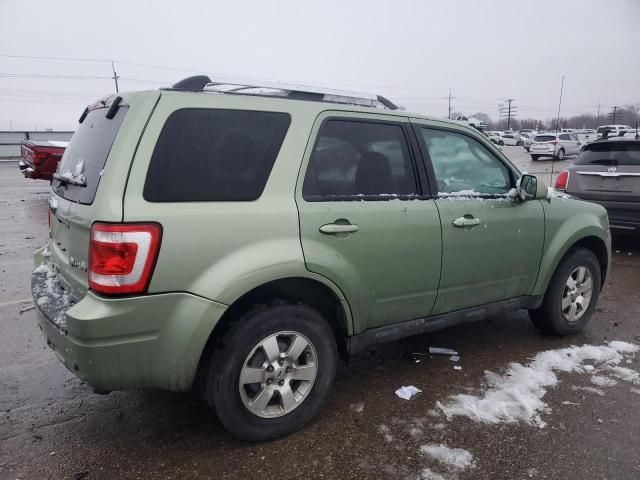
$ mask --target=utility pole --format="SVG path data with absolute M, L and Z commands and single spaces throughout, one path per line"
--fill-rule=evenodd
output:
M 597 106 L 597 118 L 601 117 L 600 116 L 600 112 L 601 104 L 599 99 L 599 102 Z
M 117 94 L 119 91 L 118 83 L 118 79 L 120 78 L 116 73 L 114 63 L 112 60 L 111 65 L 112 65 L 113 77 L 112 77 L 115 83 L 115 88 Z
M 457 97 L 452 97 L 452 93 L 450 88 L 449 90 L 448 101 L 448 119 L 451 119 L 451 100 L 456 98 Z
M 507 102 L 507 106 L 504 106 L 504 104 L 499 104 L 498 107 L 500 114 L 501 118 L 507 117 L 507 130 L 511 129 L 510 128 L 510 122 L 512 118 L 516 116 L 517 112 L 517 107 L 511 105 L 515 100 L 510 98 L 505 100 Z
M 508 107 L 507 126 L 507 130 L 511 129 L 510 128 L 511 112 L 511 106 L 513 99 L 507 99 Z
M 612 109 L 613 109 L 612 114 L 612 118 L 611 123 L 614 124 L 615 124 L 616 117 L 616 113 L 618 108 L 618 106 L 613 106 Z

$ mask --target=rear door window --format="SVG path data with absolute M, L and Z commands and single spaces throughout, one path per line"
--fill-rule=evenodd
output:
M 373 200 L 407 197 L 418 193 L 415 175 L 409 149 L 402 126 L 397 124 L 350 120 L 332 120 L 323 123 L 307 169 L 303 186 L 303 198 L 307 201 L 335 201 L 356 199 Z
M 63 155 L 56 174 L 52 183 L 52 189 L 58 195 L 70 201 L 88 205 L 93 203 L 103 169 L 115 138 L 129 108 L 121 105 L 113 119 L 106 118 L 107 108 L 101 108 L 90 111 L 73 136 Z
M 581 165 L 604 165 L 608 166 L 629 165 L 640 166 L 640 142 L 610 141 L 611 142 L 595 143 L 589 144 L 580 156 L 576 159 L 575 163 Z
M 174 111 L 166 121 L 155 146 L 147 173 L 143 194 L 145 200 L 152 202 L 231 201 L 250 201 L 258 199 L 262 193 L 289 126 L 291 117 L 285 113 L 273 112 L 215 109 L 188 108 Z

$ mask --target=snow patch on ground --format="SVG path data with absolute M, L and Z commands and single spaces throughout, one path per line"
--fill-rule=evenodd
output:
M 421 474 L 420 480 L 449 480 L 448 478 L 443 476 L 436 472 L 435 472 L 428 468 L 424 468 Z
M 600 396 L 604 396 L 606 394 L 603 390 L 592 387 L 572 386 L 572 390 L 577 391 L 581 390 L 596 394 Z
M 610 367 L 609 369 L 615 376 L 624 381 L 640 385 L 640 373 L 637 372 L 629 368 L 616 366 L 614 367 Z
M 617 385 L 617 381 L 607 377 L 600 375 L 593 375 L 591 378 L 591 382 L 596 385 L 598 386 L 605 387 L 609 387 Z
M 479 395 L 460 394 L 453 397 L 446 403 L 436 402 L 438 406 L 448 419 L 457 416 L 463 416 L 479 422 L 495 424 L 523 422 L 543 429 L 546 425 L 540 414 L 551 412 L 550 408 L 543 400 L 548 388 L 555 386 L 559 381 L 556 372 L 567 372 L 588 373 L 582 364 L 588 362 L 604 366 L 612 367 L 622 362 L 624 353 L 636 353 L 640 347 L 624 342 L 611 342 L 605 346 L 595 346 L 587 345 L 540 352 L 526 365 L 512 362 L 504 376 L 487 371 L 485 375 L 488 385 L 487 391 Z
M 458 470 L 463 470 L 475 467 L 473 456 L 469 451 L 459 448 L 451 448 L 441 444 L 425 444 L 420 447 L 421 452 L 451 469 Z

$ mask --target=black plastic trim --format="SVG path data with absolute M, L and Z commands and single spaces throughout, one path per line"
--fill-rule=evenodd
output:
M 113 119 L 116 115 L 121 103 L 123 99 L 121 96 L 117 96 L 113 101 L 109 109 L 105 115 L 107 119 Z
M 522 296 L 447 313 L 428 317 L 409 320 L 367 330 L 362 333 L 350 337 L 348 348 L 350 354 L 355 354 L 372 345 L 394 341 L 405 337 L 439 330 L 456 325 L 462 324 L 484 319 L 490 316 L 521 309 L 538 309 L 542 303 L 543 295 L 536 296 Z

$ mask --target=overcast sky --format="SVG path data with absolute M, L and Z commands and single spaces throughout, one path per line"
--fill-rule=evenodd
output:
M 99 8 L 97 1 L 45 0 L 0 0 L 0 130 L 19 129 L 74 129 L 84 105 L 114 90 L 110 62 L 99 61 L 52 60 L 9 56 L 58 57 L 91 60 L 114 60 L 122 91 L 166 86 L 191 73 L 237 75 L 306 83 L 382 94 L 412 110 L 436 116 L 447 116 L 447 96 L 451 87 L 453 110 L 469 114 L 481 111 L 497 118 L 497 105 L 507 98 L 514 98 L 519 118 L 550 118 L 555 116 L 562 74 L 566 75 L 562 114 L 595 113 L 599 102 L 604 113 L 613 105 L 640 102 L 640 0 L 428 1 L 249 1 L 103 1 Z

